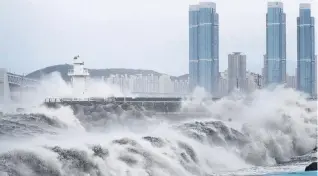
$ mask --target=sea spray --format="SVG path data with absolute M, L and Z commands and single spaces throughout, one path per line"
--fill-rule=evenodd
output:
M 89 107 L 78 106 L 78 112 L 74 114 L 70 107 L 63 107 L 59 109 L 48 109 L 41 105 L 40 101 L 50 94 L 56 96 L 63 96 L 69 93 L 69 86 L 55 75 L 49 82 L 40 84 L 41 90 L 35 94 L 31 92 L 24 97 L 25 113 L 6 115 L 1 119 L 1 129 L 8 129 L 10 133 L 4 132 L 0 134 L 1 145 L 0 150 L 0 174 L 17 175 L 56 175 L 60 176 L 73 175 L 98 175 L 102 176 L 115 175 L 150 175 L 154 176 L 177 175 L 185 176 L 223 174 L 227 172 L 255 166 L 265 166 L 272 165 L 286 161 L 295 156 L 304 154 L 315 146 L 317 129 L 316 120 L 317 116 L 316 101 L 307 101 L 305 96 L 293 90 L 280 87 L 273 90 L 258 90 L 248 95 L 244 94 L 226 97 L 216 102 L 201 103 L 200 101 L 188 102 L 183 103 L 183 109 L 194 111 L 205 111 L 209 113 L 208 117 L 191 116 L 183 118 L 178 118 L 172 121 L 164 117 L 149 116 L 142 114 L 137 116 L 128 112 L 119 112 L 107 106 Z M 121 92 L 110 88 L 105 89 L 95 89 L 94 95 L 112 95 Z M 199 99 L 204 97 L 205 93 L 199 90 L 194 94 L 200 94 Z

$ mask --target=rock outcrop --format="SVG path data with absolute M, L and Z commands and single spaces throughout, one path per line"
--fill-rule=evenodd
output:
M 312 163 L 305 168 L 305 171 L 317 171 L 317 162 L 314 162 Z

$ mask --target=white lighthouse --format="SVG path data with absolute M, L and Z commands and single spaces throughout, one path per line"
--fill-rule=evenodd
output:
M 68 72 L 68 76 L 70 76 L 73 90 L 73 96 L 76 97 L 83 97 L 85 93 L 86 89 L 86 81 L 89 76 L 89 74 L 88 69 L 84 68 L 84 62 L 82 62 L 79 58 L 79 56 L 75 56 L 73 59 L 73 69 L 70 69 Z

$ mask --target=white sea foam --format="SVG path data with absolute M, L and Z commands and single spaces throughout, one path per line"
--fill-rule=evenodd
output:
M 159 176 L 172 175 L 204 175 L 248 168 L 255 166 L 263 166 L 272 165 L 279 161 L 285 161 L 296 155 L 304 154 L 312 149 L 317 142 L 317 126 L 316 122 L 317 114 L 317 105 L 315 101 L 307 101 L 305 96 L 293 90 L 279 87 L 273 90 L 258 90 L 249 95 L 235 94 L 212 103 L 203 105 L 205 109 L 210 112 L 210 117 L 191 117 L 172 122 L 167 119 L 154 117 L 150 118 L 136 119 L 129 116 L 111 116 L 105 112 L 98 112 L 90 114 L 92 116 L 104 113 L 113 120 L 104 122 L 100 120 L 95 123 L 89 121 L 83 121 L 77 116 L 73 114 L 71 109 L 67 107 L 54 110 L 39 106 L 40 102 L 49 95 L 56 96 L 65 96 L 71 94 L 71 88 L 58 75 L 54 74 L 42 83 L 37 93 L 29 93 L 24 96 L 24 101 L 27 113 L 42 113 L 48 118 L 57 119 L 69 128 L 60 131 L 55 136 L 43 134 L 21 140 L 13 139 L 7 140 L 5 145 L 0 147 L 0 155 L 8 155 L 9 151 L 22 150 L 25 157 L 30 156 L 29 152 L 34 154 L 33 158 L 38 158 L 42 162 L 41 169 L 42 173 L 36 173 L 35 165 L 27 164 L 25 160 L 16 161 L 16 153 L 7 156 L 7 163 L 17 162 L 23 165 L 18 172 L 26 171 L 24 175 L 37 175 L 45 174 L 44 170 L 53 170 L 61 175 L 136 175 L 140 176 L 145 175 Z M 91 96 L 123 95 L 112 86 L 100 82 L 90 84 Z M 90 145 L 100 145 L 103 149 L 108 151 L 108 155 L 104 157 L 95 157 Z M 86 129 L 87 122 L 98 126 L 98 130 Z M 193 94 L 203 99 L 205 93 L 198 89 Z M 150 142 L 142 137 L 150 136 L 159 143 Z M 197 106 L 199 104 L 186 102 L 183 107 Z M 211 142 L 212 138 L 217 138 L 226 142 L 224 143 Z M 231 144 L 232 140 L 242 141 L 244 139 L 244 144 Z M 54 151 L 44 148 L 57 146 L 61 148 Z M 79 160 L 88 165 L 82 166 L 74 165 Z M 193 137 L 189 133 L 203 136 L 201 140 Z M 7 167 L 2 166 L 0 161 L 0 170 Z M 219 120 L 220 123 L 208 124 Z M 67 149 L 74 149 L 75 153 Z M 68 157 L 61 160 L 61 156 Z M 229 139 L 230 136 L 237 139 Z

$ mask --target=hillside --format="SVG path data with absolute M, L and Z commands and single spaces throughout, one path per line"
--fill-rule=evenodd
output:
M 112 74 L 125 74 L 130 75 L 141 74 L 145 75 L 150 74 L 159 75 L 157 76 L 164 74 L 152 70 L 134 69 L 114 68 L 110 69 L 89 69 L 89 70 L 91 77 L 99 77 L 103 76 L 107 77 L 111 75 Z M 27 75 L 26 76 L 26 77 L 35 79 L 39 79 L 43 76 L 50 74 L 54 72 L 59 72 L 64 80 L 66 81 L 70 81 L 70 78 L 67 76 L 68 70 L 72 68 L 72 66 L 67 64 L 63 64 L 65 65 L 59 65 L 51 66 L 41 69 L 35 71 Z M 178 77 L 172 77 L 172 79 L 187 79 L 187 75 L 182 75 Z

